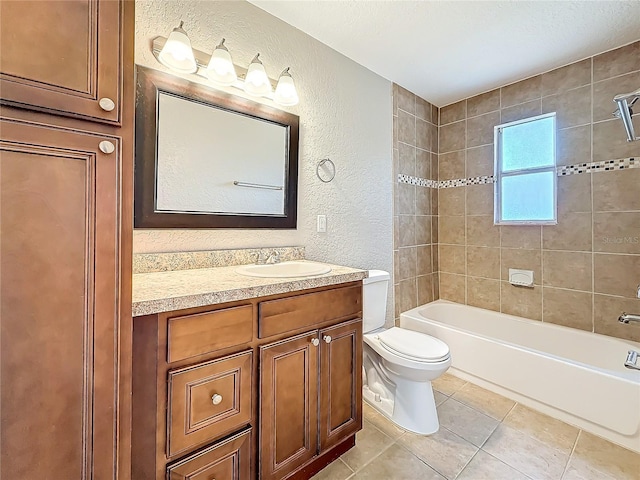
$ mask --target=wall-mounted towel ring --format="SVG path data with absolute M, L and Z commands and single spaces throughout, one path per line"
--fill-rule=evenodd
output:
M 327 183 L 331 182 L 335 178 L 336 170 L 335 164 L 328 157 L 319 161 L 316 169 L 316 173 L 318 177 L 322 182 Z

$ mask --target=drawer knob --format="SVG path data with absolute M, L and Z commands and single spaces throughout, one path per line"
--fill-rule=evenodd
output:
M 100 151 L 106 154 L 110 154 L 114 152 L 115 150 L 115 146 L 112 142 L 104 140 L 99 143 L 99 147 Z
M 213 405 L 217 405 L 221 403 L 223 399 L 222 395 L 219 394 L 215 394 L 211 397 Z
M 101 108 L 105 111 L 109 112 L 115 109 L 115 104 L 113 100 L 109 98 L 105 97 L 99 100 L 99 104 Z
M 311 341 L 312 345 L 314 346 L 318 346 L 320 342 L 318 338 L 313 338 Z
M 328 335 L 325 335 L 323 338 L 323 339 L 327 344 L 331 343 L 332 339 L 332 337 Z

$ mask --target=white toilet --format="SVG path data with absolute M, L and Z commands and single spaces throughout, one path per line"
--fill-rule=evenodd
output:
M 426 435 L 438 432 L 439 426 L 431 382 L 443 374 L 451 364 L 449 348 L 443 341 L 425 334 L 397 327 L 387 329 L 383 327 L 385 322 L 387 290 L 390 277 L 389 273 L 379 270 L 370 270 L 368 278 L 363 279 L 363 337 L 364 341 L 363 358 L 363 397 L 370 405 L 404 429 Z

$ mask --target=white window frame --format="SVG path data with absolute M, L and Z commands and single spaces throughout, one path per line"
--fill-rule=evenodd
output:
M 556 164 L 557 160 L 556 143 L 556 112 L 550 113 L 498 125 L 494 127 L 494 225 L 557 225 L 557 181 Z M 503 177 L 516 176 L 534 173 L 541 173 L 544 172 L 553 172 L 553 201 L 554 215 L 552 220 L 502 220 L 502 192 L 501 181 Z M 502 130 L 508 127 L 539 120 L 552 117 L 553 166 L 526 168 L 504 172 L 502 170 L 503 163 L 502 152 Z

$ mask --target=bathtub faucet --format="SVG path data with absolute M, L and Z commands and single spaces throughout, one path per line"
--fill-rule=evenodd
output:
M 637 361 L 640 356 L 638 352 L 633 350 L 629 350 L 628 353 L 627 358 L 624 364 L 625 367 L 628 368 L 633 369 L 640 370 L 640 365 L 637 364 Z
M 623 312 L 622 315 L 619 316 L 618 321 L 625 324 L 629 324 L 631 322 L 636 322 L 640 323 L 640 315 L 632 314 L 628 314 Z

